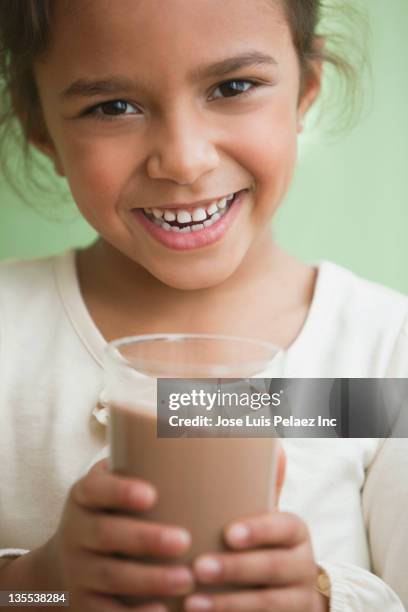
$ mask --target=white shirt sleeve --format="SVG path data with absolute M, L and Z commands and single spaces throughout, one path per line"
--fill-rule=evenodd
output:
M 329 563 L 324 561 L 318 563 L 327 573 L 330 579 L 331 587 L 330 612 L 407 612 L 407 610 L 393 590 L 382 580 L 374 574 L 366 570 L 352 564 L 342 563 Z
M 9 562 L 13 559 L 18 557 L 29 552 L 30 551 L 25 549 L 11 548 L 6 548 L 4 549 L 0 549 L 0 569 L 5 566 Z
M 0 569 L 5 565 L 12 559 L 20 556 L 29 552 L 30 551 L 26 549 L 14 548 L 5 548 L 0 550 Z M 106 444 L 106 446 L 102 448 L 92 460 L 86 468 L 83 475 L 85 475 L 97 461 L 109 456 L 109 448 Z
M 389 438 L 382 441 L 376 455 L 367 470 L 365 482 L 362 493 L 362 507 L 371 557 L 372 573 L 353 564 L 318 562 L 329 575 L 332 593 L 329 612 L 408 612 L 408 439 L 408 438 Z M 390 360 L 386 376 L 394 378 L 408 378 L 408 318 L 406 320 Z M 408 403 L 406 397 L 398 420 L 403 424 L 408 421 Z M 407 430 L 406 426 L 399 428 L 396 422 L 395 432 Z M 395 391 L 401 393 L 400 389 Z
M 13 548 L 5 548 L 0 550 L 0 568 L 6 564 L 11 558 L 15 558 L 30 551 L 25 549 Z M 5 362 L 5 355 L 4 340 L 5 335 L 3 327 L 4 326 L 2 313 L 0 313 L 0 367 L 2 367 Z
M 395 346 L 394 350 L 390 359 L 385 377 L 396 378 L 400 377 L 403 378 L 408 378 L 408 316 L 407 316 Z
M 0 550 L 0 568 L 6 564 L 11 558 L 15 558 L 30 551 L 25 549 L 13 548 L 5 548 Z M 6 363 L 4 343 L 4 339 L 5 335 L 4 330 L 4 326 L 2 312 L 0 314 L 0 367 L 2 367 L 4 362 Z
M 331 593 L 330 612 L 407 612 L 408 608 L 407 554 L 408 544 L 408 438 L 390 438 L 383 441 L 376 456 L 368 469 L 362 496 L 362 507 L 371 555 L 372 572 L 349 563 L 330 563 L 323 561 L 318 563 L 329 575 L 331 585 Z
M 408 438 L 389 438 L 384 441 L 368 471 L 362 499 L 363 505 L 363 510 L 371 553 L 373 572 L 387 583 L 400 598 L 404 605 L 408 610 L 408 583 L 407 579 L 408 545 Z

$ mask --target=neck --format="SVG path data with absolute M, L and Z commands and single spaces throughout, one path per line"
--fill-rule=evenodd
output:
M 83 296 L 89 308 L 90 302 L 103 306 L 102 318 L 122 320 L 137 333 L 171 332 L 212 333 L 224 333 L 262 337 L 263 329 L 256 329 L 258 313 L 261 309 L 272 319 L 274 314 L 290 310 L 304 300 L 304 287 L 298 281 L 300 270 L 304 273 L 305 266 L 297 262 L 279 248 L 273 239 L 270 228 L 267 228 L 248 252 L 243 262 L 230 277 L 217 286 L 195 290 L 180 290 L 166 285 L 101 238 L 86 250 L 78 252 L 78 269 Z M 113 335 L 118 333 L 116 327 Z

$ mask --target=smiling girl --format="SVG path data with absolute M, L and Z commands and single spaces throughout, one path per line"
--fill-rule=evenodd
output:
M 243 517 L 224 531 L 229 553 L 201 556 L 192 566 L 167 566 L 163 560 L 183 554 L 191 542 L 182 527 L 147 523 L 142 516 L 161 494 L 148 483 L 111 474 L 102 460 L 84 475 L 84 470 L 105 445 L 105 426 L 97 407 L 101 387 L 103 352 L 107 342 L 118 337 L 157 332 L 223 333 L 267 340 L 284 349 L 272 364 L 270 377 L 406 377 L 408 372 L 408 299 L 325 261 L 314 267 L 292 258 L 275 243 L 269 224 L 291 185 L 303 119 L 319 94 L 324 61 L 341 63 L 324 50 L 324 40 L 316 34 L 321 2 L 312 0 L 0 0 L 0 58 L 11 119 L 19 120 L 25 139 L 52 160 L 57 174 L 66 178 L 77 207 L 99 236 L 91 246 L 32 261 L 8 261 L 0 265 L 1 465 L 0 543 L 2 547 L 1 590 L 67 590 L 74 612 L 118 612 L 125 609 L 119 596 L 141 598 L 134 610 L 163 611 L 162 596 L 185 595 L 185 610 L 304 612 L 402 612 L 408 603 L 405 568 L 407 543 L 408 461 L 405 440 L 349 439 L 283 439 L 288 467 L 278 510 L 259 516 Z M 232 585 L 228 593 L 200 596 L 200 584 Z M 155 565 L 136 561 L 150 555 Z M 131 561 L 118 558 L 118 552 L 135 558 Z

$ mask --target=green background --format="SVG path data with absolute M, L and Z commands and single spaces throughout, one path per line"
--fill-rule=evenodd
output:
M 275 233 L 280 243 L 291 252 L 307 261 L 332 260 L 368 278 L 408 293 L 408 242 L 406 238 L 408 223 L 408 119 L 407 109 L 408 89 L 408 0 L 367 0 L 362 2 L 369 16 L 370 34 L 367 45 L 371 69 L 363 79 L 362 109 L 354 129 L 336 131 L 343 118 L 330 106 L 333 99 L 331 73 L 327 71 L 321 109 L 323 121 L 317 125 L 316 116 L 310 118 L 300 142 L 299 160 L 291 190 L 274 222 Z M 18 180 L 20 188 L 35 202 L 31 208 L 0 177 L 0 259 L 34 257 L 53 254 L 72 246 L 85 245 L 94 240 L 96 234 L 79 215 L 67 192 L 65 178 L 52 180 L 52 192 L 36 193 L 20 172 Z M 19 157 L 15 146 L 8 149 L 8 154 L 17 165 Z M 362 35 L 353 33 L 356 41 Z M 51 165 L 45 164 L 51 174 Z

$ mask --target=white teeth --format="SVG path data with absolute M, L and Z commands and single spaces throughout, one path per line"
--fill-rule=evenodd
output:
M 192 215 L 187 211 L 183 210 L 179 210 L 177 214 L 177 219 L 178 223 L 191 223 L 192 219 Z
M 217 201 L 213 201 L 207 208 L 200 207 L 195 209 L 190 212 L 181 208 L 177 212 L 169 209 L 147 208 L 142 209 L 148 214 L 152 214 L 157 219 L 161 219 L 164 217 L 165 220 L 170 222 L 176 220 L 180 223 L 190 223 L 193 221 L 204 221 L 208 215 L 213 215 L 219 210 L 225 209 L 229 203 L 233 200 L 235 194 L 232 194 Z
M 207 214 L 205 209 L 203 208 L 196 208 L 192 213 L 192 220 L 195 221 L 202 221 L 206 219 L 207 218 Z
M 167 210 L 164 213 L 164 219 L 167 221 L 175 221 L 176 219 L 176 215 L 173 211 Z
M 218 201 L 214 201 L 205 209 L 201 207 L 195 209 L 190 212 L 183 209 L 175 210 L 151 208 L 144 208 L 145 212 L 153 216 L 153 223 L 169 232 L 182 233 L 196 232 L 212 226 L 216 222 L 228 212 L 228 204 L 234 199 L 234 193 Z M 184 224 L 200 221 L 204 222 L 183 227 L 173 226 L 169 223 L 177 220 L 178 224 Z M 207 214 L 211 217 L 207 220 Z
M 204 227 L 209 227 L 214 224 L 214 220 L 212 218 L 207 220 L 203 223 Z
M 217 212 L 218 211 L 218 207 L 216 202 L 213 202 L 207 209 L 208 214 L 211 215 Z

